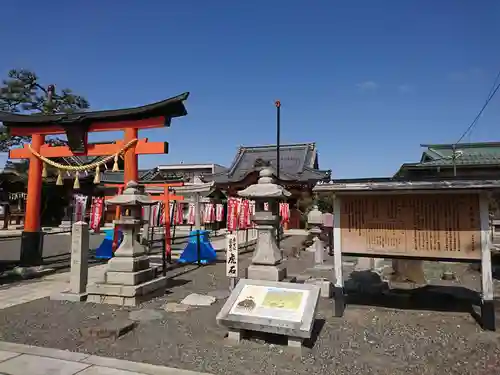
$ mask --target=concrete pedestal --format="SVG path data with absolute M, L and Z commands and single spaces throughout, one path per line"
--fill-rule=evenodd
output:
M 312 268 L 307 269 L 302 273 L 305 277 L 304 283 L 311 284 L 315 285 L 319 287 L 321 291 L 320 296 L 323 298 L 331 298 L 333 295 L 333 285 L 332 281 L 333 275 L 333 266 L 328 264 L 324 264 L 318 265 Z
M 279 264 L 274 266 L 266 265 L 251 265 L 247 268 L 246 273 L 246 279 L 258 280 L 279 281 L 286 279 L 287 274 L 285 266 L 283 264 Z

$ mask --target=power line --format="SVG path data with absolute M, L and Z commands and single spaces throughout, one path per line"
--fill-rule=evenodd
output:
M 488 95 L 487 99 L 485 103 L 477 115 L 469 126 L 459 139 L 454 145 L 455 145 L 461 142 L 466 135 L 472 130 L 477 123 L 482 114 L 499 89 L 500 89 L 500 83 L 497 82 L 500 78 L 500 69 L 491 88 Z

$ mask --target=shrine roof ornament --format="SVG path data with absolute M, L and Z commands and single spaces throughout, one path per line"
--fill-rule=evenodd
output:
M 183 102 L 189 97 L 189 92 L 184 93 L 165 100 L 139 107 L 109 110 L 82 112 L 67 114 L 35 115 L 16 114 L 0 111 L 0 121 L 5 126 L 9 128 L 19 128 L 21 127 L 32 128 L 77 126 L 85 124 L 104 122 L 107 123 L 116 122 L 145 120 L 157 117 L 165 117 L 165 125 L 169 125 L 170 118 L 181 117 L 188 114 Z

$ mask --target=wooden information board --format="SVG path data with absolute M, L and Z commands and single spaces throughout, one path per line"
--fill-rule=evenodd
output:
M 406 195 L 363 195 L 341 196 L 340 203 L 341 252 L 364 254 L 397 255 L 416 257 L 467 259 L 481 259 L 481 244 L 479 198 L 478 194 L 408 194 Z

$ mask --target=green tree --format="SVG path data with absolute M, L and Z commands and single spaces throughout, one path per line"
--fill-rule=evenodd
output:
M 89 108 L 89 103 L 84 97 L 75 94 L 69 89 L 64 89 L 57 93 L 46 88 L 39 83 L 39 78 L 34 72 L 24 69 L 13 69 L 8 72 L 8 78 L 2 81 L 0 88 L 0 111 L 4 111 L 13 113 L 32 114 L 71 113 L 83 111 Z M 6 128 L 2 127 L 0 135 L 0 152 L 7 152 L 11 147 L 22 145 L 30 141 L 30 136 L 11 136 Z

